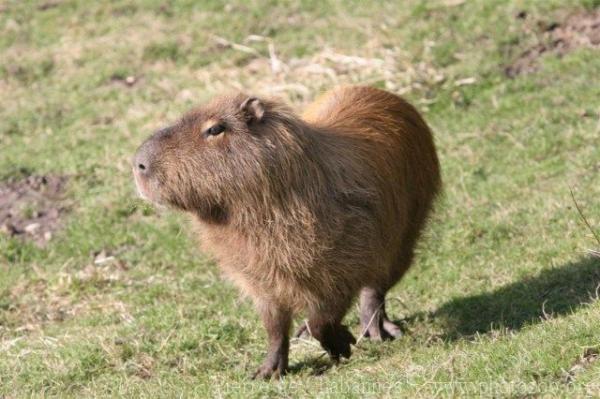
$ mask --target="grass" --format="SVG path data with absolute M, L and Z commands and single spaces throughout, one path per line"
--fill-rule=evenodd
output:
M 45 248 L 0 234 L 0 396 L 128 396 L 141 397 L 220 396 L 234 397 L 303 396 L 333 397 L 599 395 L 600 305 L 600 261 L 585 251 L 599 246 L 580 218 L 570 196 L 570 187 L 593 228 L 600 229 L 600 93 L 598 49 L 578 48 L 561 57 L 548 53 L 539 58 L 537 72 L 508 79 L 502 70 L 541 37 L 538 27 L 599 6 L 596 1 L 492 1 L 380 2 L 375 5 L 358 2 L 205 1 L 83 2 L 74 1 L 10 2 L 0 4 L 0 181 L 36 174 L 70 175 L 67 197 L 70 207 L 63 226 Z M 264 355 L 265 335 L 250 304 L 238 298 L 235 288 L 220 279 L 216 265 L 196 248 L 184 216 L 147 207 L 135 197 L 129 166 L 130 156 L 145 136 L 197 103 L 223 91 L 242 90 L 279 96 L 300 108 L 321 91 L 341 83 L 367 83 L 401 93 L 420 108 L 436 134 L 446 189 L 423 242 L 413 269 L 390 294 L 389 311 L 407 330 L 403 339 L 378 345 L 362 340 L 349 361 L 333 367 L 312 340 L 292 342 L 291 373 L 280 383 L 249 382 L 247 377 Z M 358 315 L 354 308 L 345 320 L 358 335 Z M 114 258 L 96 265 L 101 250 Z M 515 17 L 526 10 L 526 19 Z

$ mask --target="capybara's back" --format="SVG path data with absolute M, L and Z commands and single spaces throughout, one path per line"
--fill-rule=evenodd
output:
M 441 185 L 439 166 L 432 135 L 427 125 L 413 106 L 394 94 L 370 87 L 347 86 L 335 89 L 318 98 L 303 114 L 304 120 L 334 135 L 351 138 L 353 158 L 349 164 L 354 164 L 360 169 L 364 169 L 364 186 L 376 194 L 371 204 L 378 221 L 382 251 L 380 255 L 385 271 L 372 269 L 373 277 L 381 278 L 380 287 L 384 291 L 396 283 L 410 265 L 415 244 Z
M 385 314 L 385 293 L 399 280 L 412 262 L 414 248 L 440 187 L 439 165 L 430 130 L 417 111 L 400 97 L 379 89 L 350 86 L 336 89 L 322 96 L 300 117 L 283 103 L 245 95 L 223 96 L 187 114 L 175 125 L 159 131 L 141 146 L 134 160 L 134 175 L 140 194 L 154 202 L 165 203 L 191 213 L 197 222 L 200 239 L 204 248 L 213 254 L 226 275 L 254 300 L 269 335 L 269 352 L 265 361 L 253 376 L 265 378 L 285 372 L 288 363 L 289 331 L 294 313 L 304 313 L 308 319 L 298 332 L 310 332 L 334 359 L 349 357 L 354 337 L 341 322 L 353 300 L 359 295 L 362 333 L 374 340 L 396 337 L 402 332 Z

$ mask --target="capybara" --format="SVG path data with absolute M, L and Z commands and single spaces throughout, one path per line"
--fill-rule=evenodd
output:
M 337 88 L 323 95 L 300 117 L 280 101 L 259 98 L 242 94 L 219 97 L 185 115 L 176 124 L 158 131 L 141 145 L 133 159 L 133 172 L 140 195 L 150 201 L 189 212 L 195 220 L 201 246 L 215 257 L 223 271 L 256 305 L 268 334 L 268 351 L 265 361 L 254 374 L 254 379 L 283 375 L 288 365 L 289 331 L 293 316 L 302 313 L 307 317 L 304 329 L 316 338 L 334 360 L 350 356 L 354 337 L 341 322 L 354 298 L 359 295 L 362 333 L 374 340 L 396 337 L 402 333 L 385 312 L 385 294 L 411 266 L 415 246 L 441 185 L 439 164 L 431 132 L 416 109 L 397 95 L 371 87 L 349 86 Z

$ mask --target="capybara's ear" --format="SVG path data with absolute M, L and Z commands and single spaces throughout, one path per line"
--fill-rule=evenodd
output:
M 260 122 L 262 120 L 265 111 L 263 103 L 256 97 L 249 97 L 245 100 L 244 100 L 240 107 L 241 110 L 245 116 L 248 123 Z

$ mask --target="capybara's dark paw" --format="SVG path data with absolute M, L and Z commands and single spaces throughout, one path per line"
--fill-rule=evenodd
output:
M 335 326 L 328 326 L 323 333 L 321 344 L 323 347 L 329 354 L 334 361 L 339 361 L 340 357 L 347 358 L 351 357 L 351 345 L 355 344 L 356 340 L 347 328 L 346 326 L 339 325 Z
M 251 379 L 256 380 L 261 380 L 278 379 L 282 377 L 286 372 L 286 368 L 283 364 L 283 360 L 279 360 L 273 361 L 268 359 L 251 375 Z

